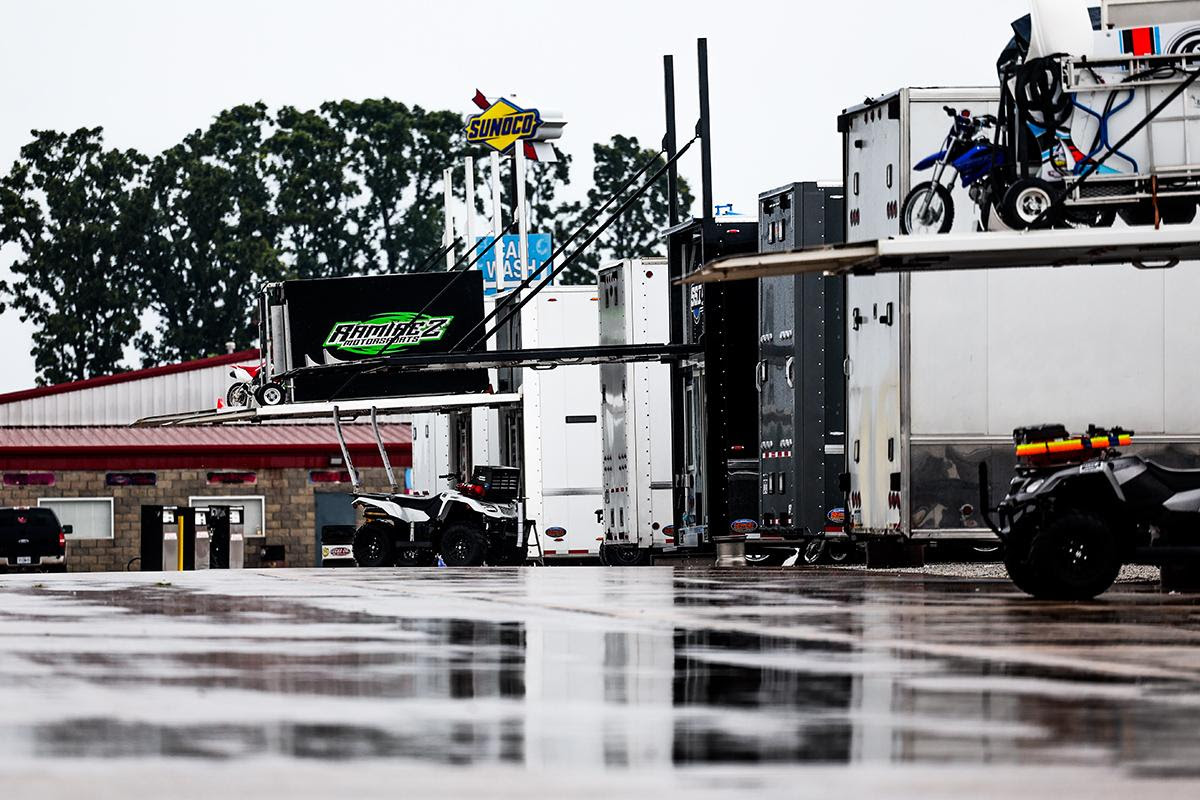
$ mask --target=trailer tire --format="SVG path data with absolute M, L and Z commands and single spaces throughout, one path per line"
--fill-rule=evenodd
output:
M 651 564 L 651 554 L 649 550 L 639 548 L 635 545 L 601 545 L 601 561 L 605 566 L 618 567 L 626 567 L 647 566 Z
M 394 558 L 393 533 L 391 526 L 378 523 L 366 523 L 356 531 L 352 546 L 355 560 L 359 567 L 372 568 L 391 566 Z
M 955 213 L 953 200 L 949 191 L 942 185 L 926 181 L 915 186 L 905 198 L 900 211 L 900 222 L 901 232 L 907 235 L 919 230 L 914 223 L 919 222 L 916 218 L 919 203 L 932 186 L 936 203 L 940 204 L 942 210 L 940 218 L 933 220 L 938 223 L 936 233 L 948 233 L 953 225 Z
M 408 547 L 407 543 L 403 543 L 395 549 L 394 564 L 399 567 L 431 567 L 434 562 L 432 551 L 428 548 Z
M 1110 525 L 1101 516 L 1088 512 L 1072 510 L 1056 516 L 1036 532 L 1029 547 L 1026 563 L 1033 573 L 1031 594 L 1041 599 L 1060 600 L 1092 600 L 1112 586 L 1121 568 L 1121 561 L 1117 537 Z
M 466 524 L 456 523 L 449 526 L 442 532 L 440 549 L 443 560 L 447 566 L 482 566 L 485 560 L 487 549 L 485 537 L 479 530 Z
M 826 548 L 826 556 L 830 562 L 837 564 L 845 564 L 850 562 L 855 552 L 856 548 L 852 543 L 844 541 L 829 541 Z

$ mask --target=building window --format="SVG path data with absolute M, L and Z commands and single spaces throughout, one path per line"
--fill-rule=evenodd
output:
M 208 485 L 254 485 L 257 481 L 256 472 L 224 471 L 220 472 L 208 472 L 206 477 Z
M 68 539 L 113 539 L 114 523 L 112 498 L 39 498 L 38 506 L 52 510 L 59 519 L 60 524 L 72 526 L 72 533 L 68 534 Z
M 120 486 L 156 486 L 156 473 L 152 472 L 111 472 L 106 474 L 106 485 L 111 487 Z
M 189 497 L 189 506 L 202 509 L 211 505 L 228 506 L 241 506 L 244 510 L 243 537 L 261 537 L 265 535 L 265 497 L 261 496 L 195 496 Z

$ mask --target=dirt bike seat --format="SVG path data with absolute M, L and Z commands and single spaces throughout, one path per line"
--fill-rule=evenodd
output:
M 1150 474 L 1171 490 L 1177 492 L 1200 490 L 1200 469 L 1174 469 L 1165 467 L 1147 460 L 1146 465 Z

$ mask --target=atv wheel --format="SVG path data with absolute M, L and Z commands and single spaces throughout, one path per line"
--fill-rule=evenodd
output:
M 368 523 L 359 528 L 355 535 L 353 543 L 353 554 L 358 566 L 370 568 L 391 566 L 393 562 L 393 533 L 390 526 L 374 523 Z
M 905 234 L 924 234 L 945 233 L 951 230 L 954 220 L 954 204 L 950 193 L 944 186 L 927 181 L 917 185 L 907 195 L 901 208 L 900 219 L 901 232 Z
M 256 401 L 262 406 L 273 406 L 281 404 L 285 397 L 283 388 L 280 384 L 271 382 L 259 387 L 254 394 Z
M 1053 220 L 1054 212 L 1046 214 L 1053 204 L 1053 194 L 1050 184 L 1043 180 L 1035 178 L 1024 178 L 1016 181 L 1005 191 L 999 208 L 1004 223 L 1014 230 L 1028 230 L 1036 225 L 1040 228 L 1049 227 Z
M 1030 549 L 1034 533 L 1026 528 L 1018 528 L 1010 533 L 1003 545 L 1003 560 L 1010 579 L 1016 587 L 1027 594 L 1037 597 L 1041 595 L 1041 585 L 1038 581 L 1036 572 L 1030 561 Z
M 605 566 L 623 567 L 648 566 L 651 562 L 651 555 L 649 550 L 643 550 L 634 545 L 602 545 L 601 550 L 601 561 Z
M 253 396 L 251 391 L 249 385 L 243 382 L 238 382 L 231 385 L 227 391 L 226 400 L 227 407 L 234 408 L 240 408 L 250 406 Z
M 1107 590 L 1115 581 L 1121 566 L 1116 536 L 1110 526 L 1097 514 L 1072 510 L 1053 519 L 1034 535 L 1027 562 L 1034 572 L 1032 594 L 1039 598 L 1061 600 L 1090 600 Z
M 477 529 L 464 524 L 454 524 L 447 527 L 441 538 L 441 554 L 446 566 L 480 566 L 484 563 L 487 549 L 485 539 L 482 533 Z

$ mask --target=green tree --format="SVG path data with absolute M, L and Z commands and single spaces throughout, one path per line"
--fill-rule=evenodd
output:
M 363 191 L 349 172 L 350 151 L 346 133 L 337 126 L 325 111 L 301 111 L 286 105 L 275 115 L 276 131 L 265 141 L 265 149 L 270 158 L 267 171 L 275 186 L 274 206 L 278 218 L 280 255 L 292 275 L 302 278 L 342 276 L 358 273 L 370 259 L 361 236 L 361 214 L 356 205 Z
M 368 256 L 367 271 L 395 273 L 413 271 L 441 246 L 443 227 L 443 169 L 458 165 L 465 150 L 461 115 L 447 111 L 428 111 L 385 98 L 327 103 L 321 108 L 347 140 L 349 172 L 362 188 L 364 199 L 358 211 L 360 244 Z
M 666 173 L 624 214 L 615 221 L 581 258 L 577 269 L 587 276 L 587 282 L 595 281 L 595 270 L 604 263 L 621 259 L 664 255 L 660 235 L 669 224 L 669 193 Z M 594 163 L 593 186 L 587 193 L 588 202 L 583 210 L 583 215 L 602 204 L 651 158 L 656 156 L 656 150 L 641 147 L 636 137 L 627 137 L 619 134 L 612 137 L 610 143 L 593 145 Z M 680 215 L 686 219 L 694 199 L 686 180 L 680 177 L 678 184 Z M 638 185 L 655 173 L 667 160 L 660 154 Z
M 153 222 L 148 239 L 146 268 L 149 299 L 158 322 L 156 329 L 140 336 L 138 344 L 147 364 L 201 357 L 223 351 L 226 341 L 241 349 L 257 343 L 256 300 L 262 283 L 286 277 L 278 252 L 279 220 L 274 210 L 264 145 L 268 120 L 265 105 L 241 105 L 221 113 L 207 130 L 194 132 L 155 159 L 148 174 L 153 206 Z
M 102 128 L 82 128 L 70 134 L 33 130 L 33 140 L 23 147 L 10 173 L 0 181 L 0 243 L 14 243 L 20 255 L 11 265 L 14 283 L 0 285 L 0 299 L 15 307 L 23 319 L 36 325 L 31 348 L 39 384 L 77 380 L 121 370 L 124 353 L 139 329 L 143 301 L 141 265 L 148 212 L 147 194 L 139 186 L 148 160 L 133 150 L 104 149 Z

